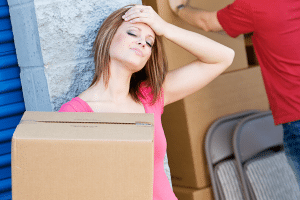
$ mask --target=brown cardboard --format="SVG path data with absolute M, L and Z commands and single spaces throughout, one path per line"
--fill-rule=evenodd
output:
M 231 48 L 235 51 L 235 56 L 234 60 L 232 64 L 225 72 L 233 71 L 246 68 L 248 67 L 247 57 L 246 52 L 244 40 L 244 36 L 242 35 L 238 36 L 237 38 L 233 38 L 227 35 L 224 31 L 216 32 L 206 32 L 198 28 L 192 26 L 187 23 L 174 14 L 170 8 L 169 4 L 169 0 L 156 0 L 156 7 L 155 4 L 155 0 L 143 0 L 143 4 L 149 5 L 157 9 L 158 14 L 166 21 L 170 23 L 190 31 L 196 32 L 220 43 Z M 178 68 L 191 62 L 197 58 L 182 48 L 168 40 L 164 38 L 163 42 L 164 42 L 165 49 L 170 70 Z M 235 0 L 210 0 L 204 1 L 194 0 L 190 0 L 190 4 L 195 7 L 203 9 L 209 11 L 216 11 L 221 9 Z
M 259 67 L 252 67 L 244 70 L 223 74 L 218 77 L 204 88 L 180 101 L 176 102 L 165 107 L 162 117 L 162 121 L 168 145 L 168 157 L 172 180 L 173 185 L 186 187 L 199 188 L 207 188 L 210 184 L 210 180 L 204 150 L 205 135 L 212 122 L 223 116 L 237 112 L 250 109 L 264 110 L 268 110 L 269 106 L 262 79 Z
M 158 13 L 157 7 L 156 0 L 142 0 L 142 4 L 148 6 L 150 6 Z
M 176 196 L 179 200 L 213 200 L 213 193 L 211 187 L 210 187 L 203 189 L 200 190 L 187 188 L 179 187 L 175 187 L 177 186 L 173 187 L 173 190 Z
M 153 114 L 128 114 L 106 113 L 68 113 L 46 112 L 31 112 L 27 111 L 23 116 L 21 123 L 17 126 L 12 139 L 12 194 L 14 200 L 31 200 L 36 199 L 51 200 L 56 199 L 63 200 L 67 199 L 80 200 L 105 199 L 109 200 L 122 199 L 147 199 L 152 200 L 153 192 L 153 130 L 154 119 Z

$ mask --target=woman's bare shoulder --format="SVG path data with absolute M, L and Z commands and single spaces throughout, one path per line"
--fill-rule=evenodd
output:
M 93 89 L 89 88 L 77 96 L 79 97 L 79 98 L 87 102 L 91 102 L 95 101 L 95 100 L 97 96 L 94 90 L 93 92 Z

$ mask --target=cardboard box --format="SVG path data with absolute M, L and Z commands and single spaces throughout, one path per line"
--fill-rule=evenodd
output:
M 173 185 L 186 187 L 199 188 L 207 188 L 210 184 L 210 180 L 206 160 L 204 148 L 205 135 L 212 122 L 221 117 L 230 114 L 250 109 L 264 110 L 268 110 L 269 106 L 262 79 L 261 72 L 259 67 L 252 67 L 244 70 L 223 74 L 218 77 L 209 84 L 197 92 L 189 96 L 182 100 L 176 102 L 165 107 L 162 117 L 162 122 L 168 144 L 168 157 L 172 180 Z
M 198 33 L 231 48 L 235 51 L 235 56 L 234 60 L 232 64 L 225 72 L 248 68 L 248 64 L 246 51 L 244 39 L 244 35 L 241 35 L 236 38 L 233 38 L 227 35 L 225 31 L 215 32 L 206 32 L 198 28 L 192 26 L 178 17 L 178 16 L 173 13 L 169 5 L 169 0 L 156 0 L 156 6 L 154 6 L 155 0 L 143 0 L 143 4 L 149 5 L 157 9 L 158 14 L 166 21 L 184 29 Z M 169 66 L 169 70 L 175 69 L 179 67 L 183 66 L 191 62 L 197 58 L 182 48 L 168 40 L 163 38 L 166 54 Z M 234 2 L 234 0 L 214 0 L 204 1 L 194 0 L 190 0 L 190 4 L 194 7 L 203 9 L 209 11 L 216 11 L 223 8 L 230 3 Z
M 153 114 L 127 114 L 105 113 L 68 113 L 46 112 L 30 112 L 26 111 L 21 122 L 17 127 L 12 138 L 12 194 L 14 200 L 82 200 L 89 200 L 102 199 L 106 200 L 127 199 L 144 199 L 153 200 L 153 173 L 154 157 L 153 129 L 154 119 Z
M 213 193 L 211 187 L 210 187 L 203 189 L 198 190 L 194 189 L 179 187 L 173 187 L 173 190 L 175 194 L 178 199 L 179 200 L 213 200 Z

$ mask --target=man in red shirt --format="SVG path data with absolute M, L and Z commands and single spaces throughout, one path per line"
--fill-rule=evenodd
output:
M 219 31 L 224 30 L 230 37 L 236 37 L 241 34 L 253 32 L 252 41 L 260 65 L 265 87 L 275 124 L 276 125 L 282 124 L 284 131 L 284 146 L 286 155 L 297 177 L 300 186 L 300 0 L 235 0 L 233 3 L 218 11 L 211 12 L 189 6 L 188 0 L 169 0 L 170 7 L 178 16 L 192 25 L 207 31 Z

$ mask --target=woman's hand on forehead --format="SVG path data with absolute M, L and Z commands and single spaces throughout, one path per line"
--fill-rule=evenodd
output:
M 137 5 L 128 10 L 122 17 L 124 20 L 125 21 L 132 23 L 144 23 L 151 27 L 154 32 L 158 35 L 164 35 L 164 27 L 166 26 L 167 22 L 166 22 L 155 12 L 151 6 Z

